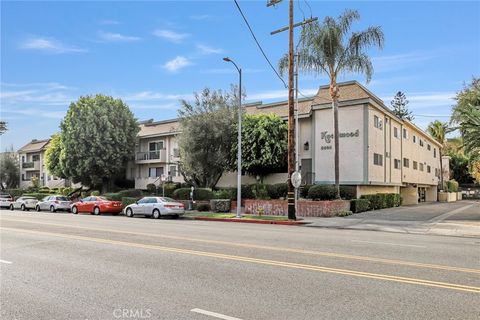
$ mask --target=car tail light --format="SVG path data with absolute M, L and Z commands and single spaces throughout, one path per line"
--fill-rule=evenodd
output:
M 178 206 L 182 208 L 184 208 L 184 204 L 179 204 Z
M 166 208 L 175 208 L 176 206 L 177 205 L 173 205 L 167 204 L 163 206 Z

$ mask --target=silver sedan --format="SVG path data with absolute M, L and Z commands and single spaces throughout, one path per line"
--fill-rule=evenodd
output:
M 48 196 L 42 199 L 42 201 L 38 202 L 35 207 L 36 211 L 46 210 L 50 210 L 50 212 L 55 212 L 59 210 L 67 211 L 70 212 L 70 206 L 72 203 L 66 196 L 58 195 L 54 195 L 52 196 Z
M 27 196 L 23 196 L 21 197 L 20 197 L 15 201 L 11 203 L 10 208 L 11 210 L 20 209 L 23 211 L 27 211 L 31 209 L 35 209 L 36 205 L 38 201 L 35 197 Z
M 125 209 L 125 213 L 127 217 L 132 217 L 135 215 L 140 215 L 149 216 L 155 219 L 159 218 L 163 215 L 168 215 L 178 217 L 185 213 L 185 209 L 183 204 L 171 198 L 165 197 L 145 197 L 132 204 L 128 205 Z

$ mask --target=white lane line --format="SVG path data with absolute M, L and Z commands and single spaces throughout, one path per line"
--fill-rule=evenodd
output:
M 242 319 L 225 315 L 209 311 L 197 308 L 195 308 L 189 311 L 193 312 L 210 316 L 215 317 L 220 319 L 229 320 L 242 320 Z
M 11 261 L 1 260 L 0 258 L 0 263 L 11 264 L 13 263 Z
M 426 246 L 413 245 L 405 244 L 388 243 L 384 242 L 375 242 L 371 241 L 355 240 L 350 240 L 353 242 L 362 243 L 379 244 L 383 245 L 400 246 L 413 247 L 422 248 L 426 248 Z

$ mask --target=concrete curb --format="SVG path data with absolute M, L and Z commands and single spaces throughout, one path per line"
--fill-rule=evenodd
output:
M 302 225 L 310 223 L 311 222 L 299 221 L 286 221 L 264 220 L 249 219 L 227 218 L 220 218 L 200 217 L 194 217 L 193 220 L 210 221 L 230 222 L 243 223 L 265 224 L 293 225 Z

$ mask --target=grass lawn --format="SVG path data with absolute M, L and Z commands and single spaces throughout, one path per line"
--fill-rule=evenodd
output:
M 196 212 L 194 213 L 189 213 L 185 216 L 198 217 L 220 218 L 235 218 L 237 214 L 231 213 L 222 213 L 200 212 Z M 242 219 L 246 219 L 267 220 L 284 221 L 288 221 L 288 217 L 284 216 L 271 216 L 265 215 L 261 216 L 248 214 L 244 214 L 243 216 L 242 214 Z

